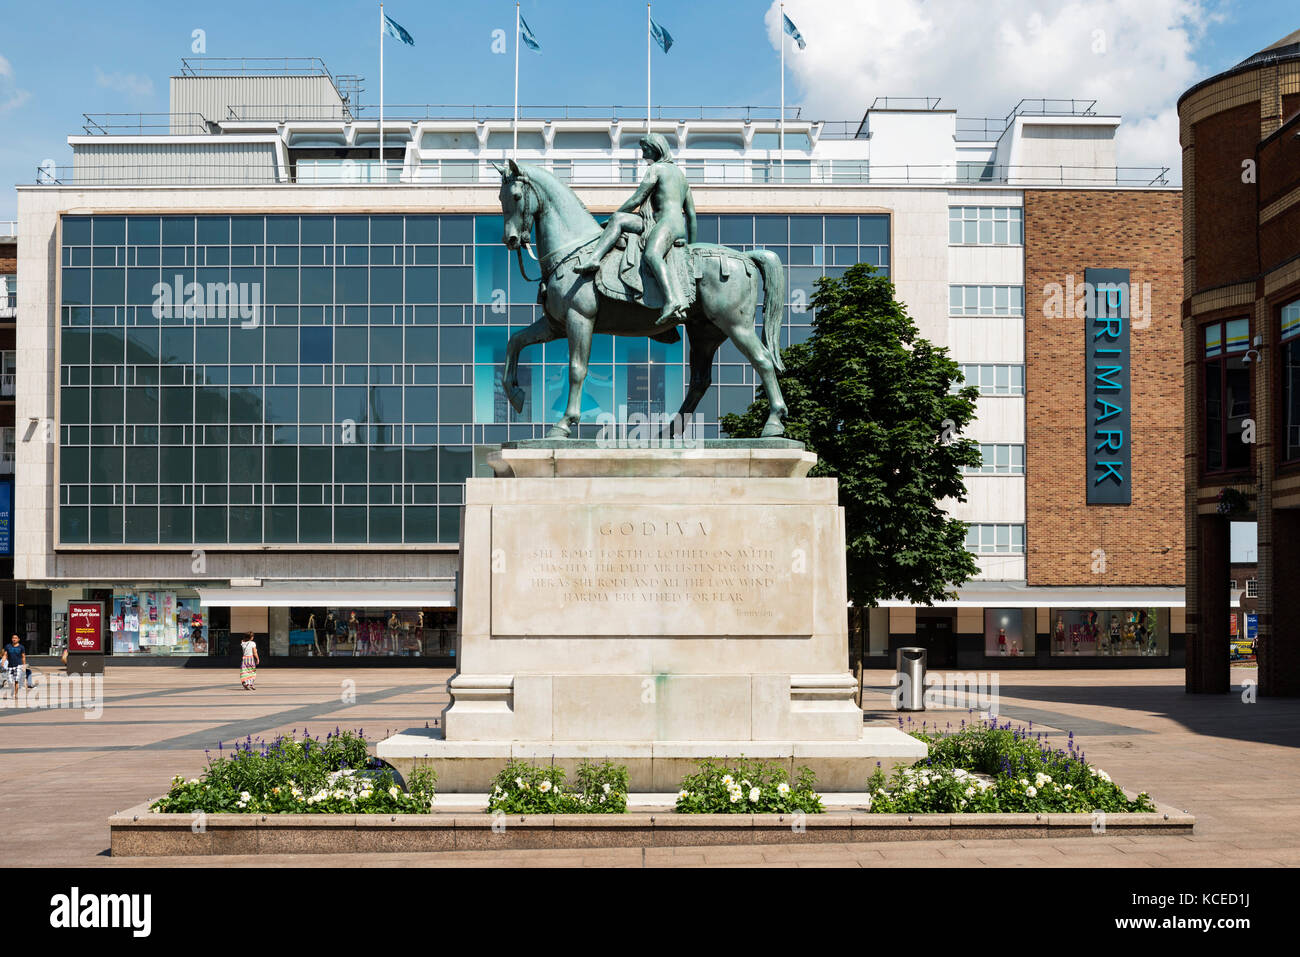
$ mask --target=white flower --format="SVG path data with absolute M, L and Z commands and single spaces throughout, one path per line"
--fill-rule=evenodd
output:
M 1027 778 L 1023 778 L 1019 780 L 1020 786 L 1029 787 L 1029 782 Z
M 523 782 L 521 777 L 516 777 L 515 782 L 516 786 L 521 787 L 523 786 Z
M 953 777 L 960 779 L 966 777 L 969 773 L 964 769 L 959 768 L 952 771 Z
M 778 784 L 776 789 L 779 795 L 784 796 L 788 795 L 790 788 L 787 782 L 782 782 Z
M 740 799 L 741 796 L 738 790 L 730 793 L 730 803 L 737 803 Z
M 1026 789 L 1026 795 L 1031 798 L 1036 797 L 1038 793 L 1036 787 L 1031 786 Z
M 188 782 L 190 784 L 197 784 L 199 783 L 199 779 L 195 778 L 191 778 Z
M 1073 789 L 1073 785 L 1071 784 L 1067 784 L 1065 785 L 1064 786 L 1064 790 L 1068 791 Z
M 721 783 L 726 786 L 730 786 L 734 780 L 730 774 L 722 776 Z
M 609 794 L 611 791 L 611 785 L 607 782 L 602 785 L 603 790 L 605 794 Z
M 388 790 L 389 795 L 395 799 L 400 795 L 400 789 L 396 785 L 392 785 Z
M 243 791 L 240 795 L 241 800 L 246 802 L 250 800 L 251 796 L 249 792 Z
M 544 794 L 549 792 L 553 786 L 549 780 L 543 780 L 539 785 L 539 791 Z
M 678 793 L 678 799 L 684 799 L 688 796 L 688 792 L 685 790 L 680 790 Z
M 1041 772 L 1035 774 L 1035 784 L 1037 787 L 1041 787 L 1052 781 L 1050 776 Z
M 372 790 L 367 788 L 360 792 L 360 798 L 364 800 L 364 799 L 368 799 L 372 796 L 373 792 Z
M 749 802 L 758 802 L 761 793 L 759 787 L 752 787 L 749 792 Z
M 975 792 L 975 788 L 972 786 L 965 788 L 964 794 L 969 798 L 974 796 Z

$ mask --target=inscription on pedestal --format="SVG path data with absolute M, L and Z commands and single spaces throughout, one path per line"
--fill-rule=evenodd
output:
M 494 635 L 585 636 L 783 636 L 812 634 L 814 593 L 814 520 L 805 508 L 725 506 L 605 506 L 557 505 L 544 507 L 496 506 L 492 513 L 492 630 Z

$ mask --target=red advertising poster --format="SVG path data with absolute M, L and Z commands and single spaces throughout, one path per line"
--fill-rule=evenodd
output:
M 68 602 L 69 651 L 76 653 L 86 653 L 103 652 L 103 612 L 100 602 Z

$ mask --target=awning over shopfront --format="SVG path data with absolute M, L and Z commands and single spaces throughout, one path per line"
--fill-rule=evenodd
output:
M 205 606 L 228 607 L 370 607 L 393 608 L 456 607 L 455 579 L 429 579 L 413 581 L 320 581 L 302 582 L 265 580 L 238 584 L 233 583 L 230 587 L 198 587 L 201 604 Z
M 973 582 L 958 589 L 956 598 L 926 607 L 943 608 L 978 607 L 1132 608 L 1185 608 L 1185 590 L 1181 587 L 1112 586 L 1108 587 L 1078 586 L 1034 587 L 1012 582 Z M 879 605 L 884 608 L 900 608 L 915 607 L 906 600 L 886 600 Z

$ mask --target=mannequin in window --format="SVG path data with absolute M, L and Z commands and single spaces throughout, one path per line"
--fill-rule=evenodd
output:
M 1064 653 L 1066 631 L 1062 615 L 1058 614 L 1056 621 L 1055 632 L 1055 649 L 1058 654 Z
M 1006 656 L 1007 652 L 1007 640 L 1005 628 L 999 628 L 998 639 L 999 656 Z
M 326 617 L 324 629 L 325 642 L 326 646 L 326 654 L 332 654 L 335 636 L 336 636 L 338 623 L 333 612 L 329 610 Z

